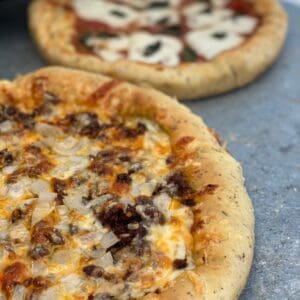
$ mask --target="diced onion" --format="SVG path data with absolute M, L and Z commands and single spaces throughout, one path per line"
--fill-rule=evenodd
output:
M 16 123 L 12 121 L 6 120 L 8 121 L 5 121 L 1 123 L 0 124 L 0 132 L 3 133 L 8 133 L 12 131 L 16 125 Z
M 69 211 L 68 207 L 64 205 L 60 205 L 56 206 L 56 207 L 60 216 L 64 216 L 68 215 Z
M 57 153 L 58 154 L 65 156 L 74 155 L 84 147 L 87 145 L 88 140 L 84 138 L 83 138 L 79 140 L 73 137 L 70 136 L 65 139 L 61 141 L 57 142 L 53 145 L 52 146 L 53 151 Z
M 80 289 L 84 281 L 83 278 L 76 274 L 69 274 L 61 279 L 61 283 L 63 284 L 65 288 L 68 293 L 74 293 Z
M 109 232 L 104 234 L 101 240 L 101 245 L 106 249 L 114 245 L 118 242 L 119 242 L 119 240 L 117 236 L 111 231 Z
M 153 202 L 156 206 L 166 217 L 170 217 L 170 210 L 171 198 L 165 193 L 164 193 L 157 196 L 153 199 Z
M 46 264 L 45 264 L 39 260 L 34 260 L 32 261 L 31 270 L 32 276 L 34 277 L 45 274 L 47 272 L 47 268 Z
M 64 135 L 61 129 L 55 126 L 44 123 L 37 123 L 35 127 L 36 131 L 45 137 L 56 137 Z
M 39 202 L 51 202 L 56 198 L 57 194 L 52 192 L 49 192 L 50 186 L 49 182 L 45 180 L 40 179 L 36 179 L 31 185 L 31 192 L 38 195 L 39 199 Z
M 61 299 L 59 298 L 60 294 L 60 290 L 58 286 L 53 286 L 43 291 L 39 296 L 38 300 L 46 300 Z
M 81 171 L 87 167 L 89 165 L 89 161 L 87 157 L 81 156 L 71 156 L 67 157 L 58 157 L 57 160 L 57 166 L 51 171 L 51 175 L 60 179 L 66 179 L 72 176 L 76 173 Z
M 20 197 L 24 195 L 28 190 L 30 186 L 30 180 L 25 178 L 22 178 L 17 182 L 13 184 L 10 185 L 8 189 L 8 196 L 15 199 Z
M 8 222 L 7 219 L 0 219 L 0 229 L 2 230 L 6 230 L 8 226 Z
M 146 182 L 135 180 L 134 180 L 131 186 L 131 190 L 130 193 L 135 197 L 140 195 L 151 196 L 156 186 L 156 182 L 153 180 Z
M 9 252 L 4 248 L 0 248 L 0 261 L 2 261 L 6 260 L 9 255 Z
M 90 254 L 90 256 L 95 259 L 98 259 L 103 256 L 106 252 L 107 251 L 103 248 L 99 248 L 101 249 L 93 250 Z
M 57 195 L 57 193 L 51 192 L 45 192 L 41 194 L 40 193 L 38 200 L 39 198 L 39 202 L 50 202 L 50 203 L 54 201 L 56 199 Z
M 102 204 L 113 197 L 112 196 L 111 194 L 105 194 L 101 196 L 93 199 L 86 205 L 90 208 L 94 206 L 97 206 Z
M 30 236 L 29 232 L 23 224 L 19 224 L 10 227 L 9 232 L 10 237 L 12 240 L 17 239 L 23 242 L 27 242 L 30 240 Z
M 125 205 L 127 205 L 132 204 L 130 205 L 134 204 L 134 202 L 131 198 L 127 197 L 121 197 L 119 201 L 121 201 L 119 202 Z
M 112 266 L 114 262 L 113 263 L 113 258 L 110 252 L 106 252 L 103 256 L 97 259 L 95 263 L 103 268 L 104 268 L 104 269 Z
M 40 179 L 36 179 L 38 180 L 34 180 L 31 185 L 31 191 L 35 194 L 40 195 L 41 193 L 49 191 L 50 187 L 50 185 L 48 181 Z
M 20 285 L 16 285 L 14 288 L 11 298 L 11 300 L 21 300 L 25 299 L 26 293 L 26 288 L 24 286 Z
M 78 256 L 76 252 L 72 250 L 68 249 L 69 250 L 57 250 L 53 255 L 51 261 L 57 264 L 65 265 L 71 263 L 76 263 Z
M 83 195 L 82 194 L 78 192 L 79 193 L 73 193 L 68 195 L 64 197 L 63 201 L 66 206 L 70 209 L 72 209 L 77 211 L 83 214 L 85 214 L 89 212 L 88 208 L 85 206 L 82 200 Z
M 100 231 L 93 231 L 95 232 L 90 232 L 80 236 L 78 238 L 80 245 L 83 248 L 87 248 L 94 245 L 98 244 L 103 237 L 103 233 Z
M 18 167 L 14 165 L 10 165 L 12 166 L 7 166 L 2 169 L 3 174 L 8 175 L 13 173 Z
M 39 203 L 35 208 L 33 211 L 32 216 L 31 224 L 32 226 L 34 225 L 44 218 L 52 212 L 53 208 L 49 203 Z
M 60 231 L 64 232 L 68 232 L 69 230 L 69 225 L 65 223 L 60 223 L 56 225 L 55 224 L 55 228 L 56 228 Z

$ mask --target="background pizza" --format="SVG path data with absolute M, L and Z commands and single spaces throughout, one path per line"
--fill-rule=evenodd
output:
M 180 98 L 187 99 L 214 94 L 244 85 L 266 69 L 277 56 L 282 46 L 286 30 L 286 16 L 276 0 L 251 1 L 243 0 L 194 1 L 190 0 L 129 1 L 83 0 L 66 1 L 38 0 L 32 2 L 30 13 L 30 28 L 43 56 L 50 62 L 62 64 L 97 72 L 128 80 L 143 85 L 155 87 Z

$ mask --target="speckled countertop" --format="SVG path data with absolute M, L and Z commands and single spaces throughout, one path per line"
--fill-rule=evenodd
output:
M 300 300 L 300 8 L 287 3 L 286 7 L 290 16 L 290 29 L 286 45 L 282 55 L 272 68 L 265 73 L 260 79 L 243 89 L 220 96 L 204 100 L 186 103 L 194 113 L 201 115 L 209 126 L 214 127 L 228 143 L 231 153 L 242 163 L 249 193 L 253 201 L 256 217 L 256 237 L 255 258 L 248 284 L 241 298 L 243 300 L 251 299 L 256 300 Z M 18 0 L 14 1 L 9 1 L 0 2 L 0 78 L 13 78 L 16 74 L 25 73 L 44 65 L 35 49 L 26 30 L 25 15 L 25 1 Z

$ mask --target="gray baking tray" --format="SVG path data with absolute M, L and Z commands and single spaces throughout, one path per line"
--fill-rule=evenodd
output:
M 256 222 L 256 237 L 255 258 L 248 284 L 241 297 L 242 300 L 251 299 L 289 300 L 300 299 L 300 155 L 300 8 L 292 5 L 286 5 L 290 18 L 290 30 L 284 51 L 278 61 L 259 79 L 245 88 L 217 97 L 186 103 L 194 113 L 201 115 L 207 124 L 217 130 L 228 143 L 229 151 L 242 163 L 248 189 L 255 208 Z M 13 78 L 17 75 L 34 70 L 44 65 L 33 44 L 27 31 L 26 20 L 26 1 L 18 0 L 0 1 L 0 78 Z

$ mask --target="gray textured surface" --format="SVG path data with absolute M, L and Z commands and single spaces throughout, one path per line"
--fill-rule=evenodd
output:
M 195 113 L 201 115 L 209 126 L 216 128 L 224 140 L 228 141 L 230 151 L 242 163 L 247 183 L 247 187 L 255 207 L 256 219 L 256 239 L 255 258 L 249 282 L 241 298 L 243 300 L 252 299 L 289 300 L 300 299 L 300 174 L 300 8 L 292 5 L 286 5 L 290 15 L 290 31 L 284 52 L 276 64 L 257 81 L 243 89 L 225 95 L 187 104 Z M 25 6 L 21 0 L 17 6 L 13 6 L 14 1 L 6 1 L 5 6 L 0 3 L 0 78 L 13 78 L 16 74 L 23 73 L 33 70 L 43 65 L 32 43 L 26 30 L 25 15 Z

